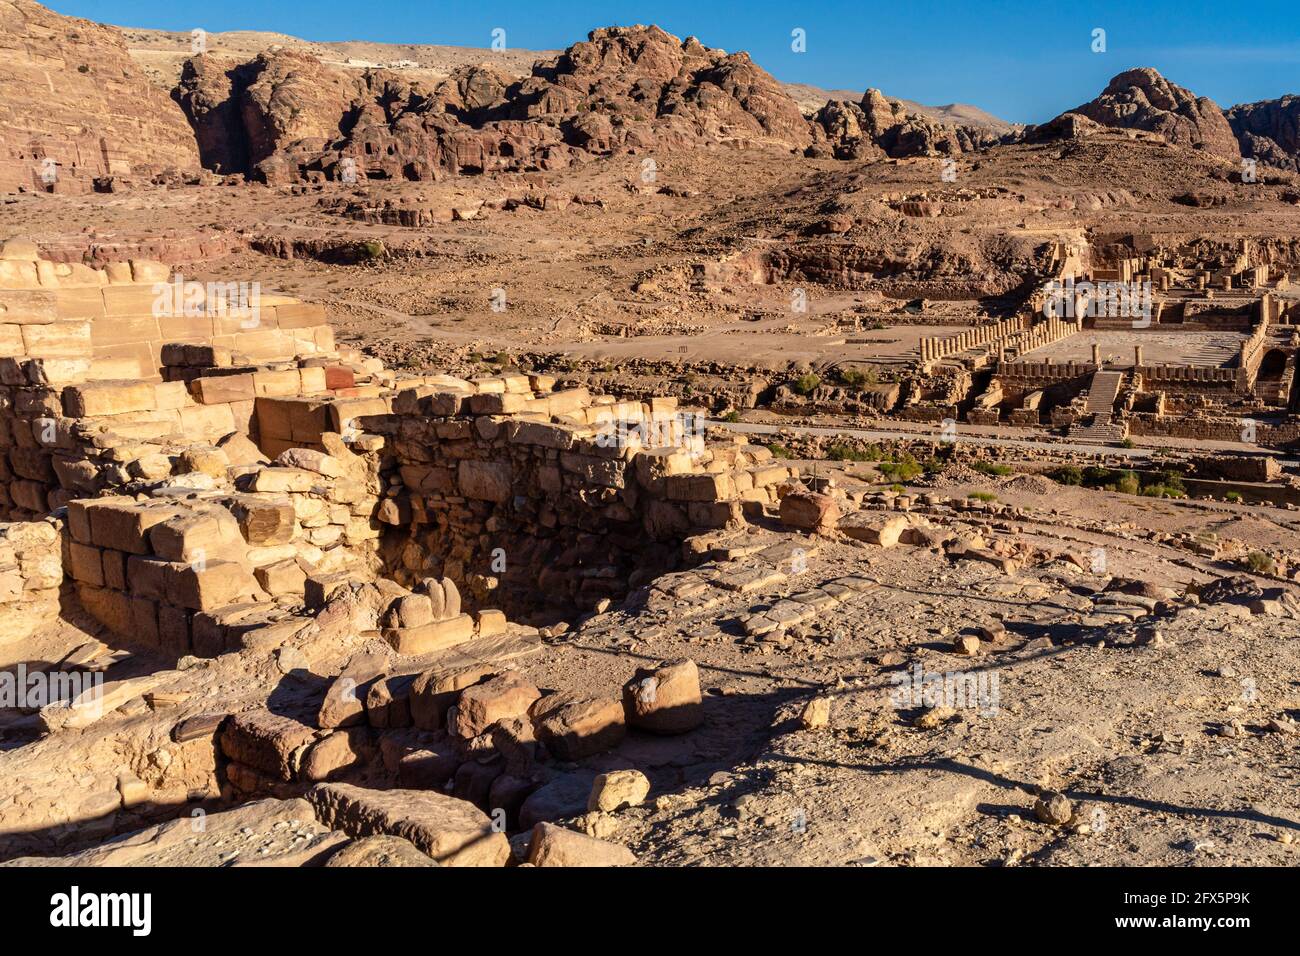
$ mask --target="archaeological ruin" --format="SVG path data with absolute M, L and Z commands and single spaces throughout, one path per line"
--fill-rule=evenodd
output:
M 1101 872 L 1127 867 L 1294 867 L 1300 718 L 1300 152 L 1293 95 L 1222 107 L 1148 67 L 1108 66 L 1105 88 L 1059 86 L 1078 107 L 1012 122 L 964 102 L 930 107 L 874 88 L 822 90 L 742 52 L 648 25 L 600 26 L 528 49 L 494 36 L 478 45 L 313 40 L 277 32 L 106 26 L 25 0 L 0 0 L 0 871 L 33 888 L 99 892 L 82 868 L 154 868 L 159 914 L 196 924 L 212 900 L 234 911 L 263 895 L 254 882 L 210 888 L 172 873 L 277 868 L 490 867 L 512 882 L 530 868 L 739 867 L 881 867 L 884 890 L 966 911 L 965 885 L 918 891 L 901 869 Z M 266 894 L 282 924 L 374 923 L 328 914 L 322 886 L 288 879 Z M 359 897 L 459 913 L 458 884 L 409 881 Z M 853 14 L 856 57 L 890 34 Z M 783 46 L 810 38 L 755 9 Z M 1067 56 L 1048 84 L 1086 72 Z M 1033 891 L 1084 901 L 1046 878 Z

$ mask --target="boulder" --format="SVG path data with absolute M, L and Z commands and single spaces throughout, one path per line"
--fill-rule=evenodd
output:
M 639 669 L 623 688 L 623 704 L 629 726 L 661 734 L 676 734 L 688 732 L 703 724 L 704 716 L 697 665 L 692 660 L 684 659 L 665 663 L 656 669 Z
M 384 834 L 405 838 L 440 864 L 452 866 L 503 866 L 509 857 L 509 845 L 503 832 L 496 832 L 488 816 L 468 802 L 433 791 L 391 790 L 379 791 L 338 783 L 323 783 L 310 788 L 305 795 L 322 822 L 355 838 Z
M 598 839 L 566 828 L 543 822 L 533 827 L 529 847 L 528 863 L 541 867 L 610 867 L 631 865 L 635 863 L 635 856 L 625 847 Z

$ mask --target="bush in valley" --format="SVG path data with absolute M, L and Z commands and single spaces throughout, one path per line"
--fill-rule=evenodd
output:
M 807 373 L 794 379 L 790 387 L 797 394 L 805 397 L 811 394 L 817 388 L 821 385 L 821 378 L 817 375 L 813 373 Z
M 870 456 L 869 451 L 856 448 L 844 442 L 837 442 L 830 445 L 827 450 L 827 458 L 836 461 L 843 461 L 860 462 L 878 460 Z
M 905 453 L 898 461 L 883 461 L 877 464 L 877 468 L 886 479 L 892 482 L 907 482 L 919 476 L 923 471 L 922 467 L 910 453 Z
M 862 369 L 849 367 L 837 369 L 837 377 L 840 384 L 849 389 L 859 391 L 866 387 L 878 384 L 879 379 L 875 370 L 870 368 Z
M 1084 480 L 1084 473 L 1080 468 L 1074 465 L 1064 465 L 1049 472 L 1048 476 L 1053 480 L 1060 484 L 1076 486 L 1082 485 Z

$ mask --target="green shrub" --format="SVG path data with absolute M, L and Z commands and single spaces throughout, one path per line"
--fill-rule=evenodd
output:
M 1141 487 L 1138 476 L 1132 470 L 1121 472 L 1114 486 L 1114 490 L 1127 494 L 1135 495 L 1139 494 Z
M 383 243 L 378 240 L 365 240 L 358 245 L 358 254 L 361 259 L 366 260 L 371 260 L 379 258 L 385 255 L 386 249 Z
M 1142 496 L 1164 498 L 1186 498 L 1186 492 L 1180 489 L 1175 489 L 1163 484 L 1155 483 L 1157 484 L 1150 484 L 1142 488 L 1140 493 Z
M 912 480 L 922 473 L 922 468 L 911 454 L 905 454 L 902 459 L 895 461 L 884 461 L 879 463 L 877 467 L 881 474 L 888 480 L 892 482 L 906 482 Z
M 778 443 L 771 443 L 766 446 L 771 452 L 774 458 L 781 459 L 790 459 L 792 456 L 791 452 L 784 446 Z
M 740 421 L 741 417 L 739 411 L 733 409 L 724 415 L 721 420 L 728 423 L 735 423 Z
M 973 499 L 987 503 L 993 502 L 997 500 L 997 495 L 987 492 L 973 492 L 966 496 L 970 499 Z
M 1077 486 L 1082 484 L 1084 476 L 1082 470 L 1076 466 L 1072 465 L 1066 465 L 1055 469 L 1048 474 L 1050 478 L 1060 484 Z
M 837 376 L 839 383 L 849 389 L 860 390 L 867 386 L 878 385 L 878 377 L 875 369 L 864 369 L 851 368 L 841 368 L 837 370 Z
M 791 389 L 797 394 L 804 396 L 810 395 L 815 389 L 821 385 L 821 380 L 819 376 L 813 373 L 809 373 L 800 376 L 791 383 Z
M 1006 476 L 1012 473 L 1012 469 L 1008 466 L 980 460 L 976 461 L 971 464 L 972 469 L 983 474 L 994 476 Z
M 868 452 L 857 449 L 852 446 L 842 442 L 835 442 L 827 448 L 827 456 L 830 460 L 860 462 L 872 460 Z
M 1276 573 L 1276 567 L 1275 563 L 1271 557 L 1265 553 L 1260 551 L 1251 551 L 1247 557 L 1247 566 L 1255 573 L 1272 575 Z
M 1226 494 L 1225 498 L 1228 502 L 1235 503 L 1240 503 L 1243 501 L 1243 497 L 1239 492 L 1231 491 Z

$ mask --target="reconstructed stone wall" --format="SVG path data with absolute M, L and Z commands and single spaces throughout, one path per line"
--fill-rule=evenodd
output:
M 356 576 L 374 577 L 380 528 L 375 518 L 382 481 L 366 459 L 353 454 L 331 435 L 332 455 L 306 449 L 286 451 L 276 462 L 224 469 L 228 489 L 199 491 L 184 488 L 164 489 L 144 499 L 116 495 L 69 502 L 63 561 L 81 604 L 114 634 L 177 655 L 212 656 L 239 648 L 242 633 L 287 619 L 305 608 L 320 608 L 336 586 Z
M 1246 417 L 1199 418 L 1165 415 L 1142 414 L 1131 414 L 1127 420 L 1131 434 L 1135 436 L 1158 436 L 1234 442 L 1243 441 L 1243 433 L 1248 427 Z M 1300 440 L 1300 422 L 1271 423 L 1257 421 L 1254 425 L 1254 441 L 1263 447 L 1281 448 Z
M 375 624 L 399 653 L 426 653 L 505 626 L 496 609 L 565 615 L 623 595 L 681 560 L 681 538 L 703 530 L 733 527 L 777 502 L 795 473 L 743 439 L 706 443 L 699 416 L 679 410 L 675 399 L 624 402 L 577 387 L 557 390 L 551 376 L 517 374 L 472 380 L 435 376 L 403 378 L 350 350 L 337 350 L 320 308 L 270 296 L 231 310 L 225 294 L 180 282 L 160 263 L 138 261 L 97 270 L 42 261 L 29 242 L 5 242 L 0 303 L 14 346 L 0 361 L 0 511 L 34 519 L 67 506 L 61 564 L 80 604 L 119 638 L 173 654 L 215 655 L 292 631 L 340 592 L 362 584 L 380 590 Z

